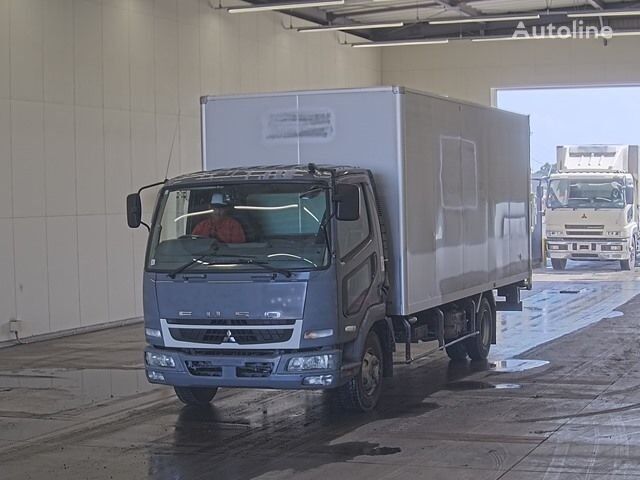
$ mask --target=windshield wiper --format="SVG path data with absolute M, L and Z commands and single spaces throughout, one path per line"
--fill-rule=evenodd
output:
M 169 273 L 168 276 L 173 279 L 178 275 L 206 257 L 211 256 L 227 258 L 230 258 L 234 260 L 222 262 L 207 262 L 211 265 L 231 265 L 235 264 L 250 265 L 256 265 L 266 270 L 284 275 L 288 278 L 292 276 L 292 272 L 288 270 L 275 267 L 266 262 L 256 261 L 255 257 L 246 255 L 228 255 L 224 254 L 218 255 L 216 252 L 217 248 L 204 253 L 188 262 L 177 269 Z
M 168 274 L 169 277 L 173 279 L 175 276 L 189 268 L 196 263 L 208 256 L 215 256 L 228 257 L 231 255 L 217 255 L 217 253 L 219 246 L 217 242 L 214 242 L 210 245 L 208 250 L 184 264 Z M 244 258 L 255 258 L 250 256 L 237 255 L 233 255 L 233 257 Z
M 245 256 L 246 257 L 237 257 L 237 260 L 228 263 L 233 265 L 234 263 L 246 265 L 256 265 L 266 270 L 273 272 L 282 274 L 289 278 L 292 276 L 292 272 L 288 270 L 272 266 L 272 265 L 267 262 L 261 261 L 256 261 L 254 258 Z

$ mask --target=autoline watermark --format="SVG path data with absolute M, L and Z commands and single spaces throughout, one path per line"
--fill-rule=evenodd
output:
M 512 36 L 515 39 L 534 39 L 538 38 L 575 39 L 609 39 L 613 38 L 614 30 L 609 26 L 603 26 L 585 25 L 583 20 L 578 21 L 574 20 L 571 26 L 565 25 L 558 27 L 552 23 L 540 26 L 532 26 L 530 31 L 525 27 L 524 22 L 520 21 Z

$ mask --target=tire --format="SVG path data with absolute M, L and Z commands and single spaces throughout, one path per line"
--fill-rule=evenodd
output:
M 552 266 L 553 270 L 562 270 L 566 269 L 567 259 L 556 259 L 552 258 L 551 261 Z
M 343 410 L 366 412 L 373 410 L 377 404 L 381 395 L 383 384 L 384 373 L 383 368 L 383 352 L 380 340 L 375 331 L 370 331 L 367 337 L 361 360 L 361 367 L 358 375 L 349 380 L 349 382 L 338 388 L 333 392 L 335 402 Z
M 635 267 L 637 259 L 636 258 L 636 248 L 635 250 L 636 243 L 634 238 L 632 241 L 632 247 L 630 250 L 630 258 L 627 260 L 621 260 L 620 262 L 621 270 L 628 271 L 632 270 Z
M 489 301 L 483 297 L 480 304 L 476 318 L 476 327 L 480 333 L 476 336 L 472 337 L 465 341 L 467 352 L 472 360 L 485 360 L 488 356 L 491 345 L 491 341 L 493 336 L 494 314 Z
M 176 395 L 180 401 L 187 405 L 194 406 L 208 406 L 217 393 L 218 388 L 181 387 L 173 387 Z
M 464 342 L 459 342 L 457 343 L 445 348 L 447 354 L 452 361 L 461 361 L 467 359 L 467 351 L 466 346 Z

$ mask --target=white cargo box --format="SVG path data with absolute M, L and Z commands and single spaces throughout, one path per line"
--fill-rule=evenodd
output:
M 355 166 L 370 169 L 374 175 L 383 205 L 390 246 L 389 268 L 391 288 L 389 315 L 407 315 L 491 289 L 529 280 L 531 274 L 529 228 L 529 117 L 490 108 L 461 102 L 396 87 L 370 88 L 202 98 L 202 149 L 204 169 L 265 165 L 300 164 L 312 163 Z
M 557 170 L 559 173 L 580 172 L 608 172 L 615 173 L 626 172 L 631 173 L 637 176 L 638 172 L 638 145 L 566 145 L 557 147 Z

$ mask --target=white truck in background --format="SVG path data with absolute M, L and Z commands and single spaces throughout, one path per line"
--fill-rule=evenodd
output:
M 635 266 L 638 236 L 638 183 L 639 161 L 637 145 L 571 145 L 557 147 L 557 171 L 549 176 L 545 218 L 545 239 L 547 253 L 555 270 L 564 270 L 568 260 L 618 260 L 623 270 L 630 270 Z

